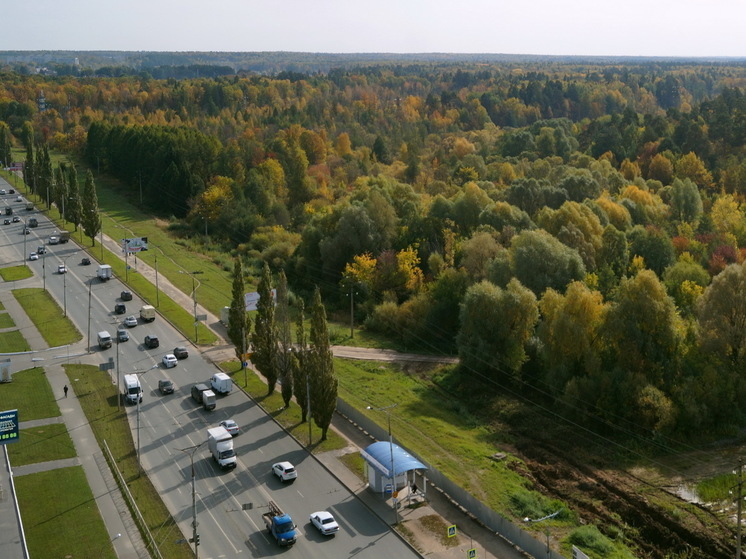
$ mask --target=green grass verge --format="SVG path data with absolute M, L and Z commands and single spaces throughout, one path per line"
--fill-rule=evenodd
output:
M 18 329 L 11 331 L 0 333 L 0 353 L 10 353 L 30 351 L 30 346 Z
M 62 311 L 50 294 L 41 288 L 25 288 L 13 290 L 13 294 L 28 316 L 36 326 L 46 342 L 51 347 L 57 347 L 73 343 L 82 339 L 82 335 L 75 327 L 70 320 L 63 316 Z
M 13 409 L 19 409 L 19 422 L 60 416 L 61 414 L 52 388 L 48 382 L 43 368 L 36 367 L 17 372 L 12 377 L 12 382 L 0 384 L 0 399 L 2 403 L 2 409 L 8 410 Z
M 20 509 L 23 517 L 25 533 L 29 548 L 29 555 L 35 559 L 82 558 L 116 558 L 111 541 L 111 536 L 107 532 L 82 467 L 77 466 L 15 477 Z
M 126 416 L 125 408 L 117 409 L 118 393 L 115 385 L 110 382 L 108 375 L 102 375 L 96 366 L 89 365 L 65 365 L 66 372 L 99 445 L 103 447 L 103 441 L 106 441 L 137 505 L 141 512 L 149 529 L 158 543 L 162 555 L 171 559 L 194 557 L 188 545 L 177 544 L 176 540 L 181 538 L 181 532 L 146 475 L 138 475 L 138 469 L 135 446 Z
M 17 266 L 2 268 L 0 268 L 0 276 L 5 282 L 16 281 L 26 279 L 32 277 L 33 273 L 29 267 L 24 264 Z
M 12 318 L 9 313 L 5 312 L 0 314 L 0 328 L 4 329 L 13 327 L 15 324 Z
M 239 361 L 228 361 L 219 365 L 233 380 L 236 385 L 245 389 L 248 394 L 270 415 L 303 445 L 309 445 L 309 422 L 301 423 L 302 414 L 299 406 L 292 400 L 289 408 L 285 409 L 283 400 L 278 388 L 273 394 L 267 396 L 267 385 L 258 375 L 248 368 L 246 374 L 242 373 Z M 311 421 L 311 443 L 310 448 L 313 453 L 319 453 L 344 448 L 347 444 L 345 440 L 330 429 L 327 434 L 327 440 L 321 441 L 321 430 Z M 245 375 L 247 382 L 243 382 Z
M 361 480 L 366 481 L 365 474 L 365 461 L 359 452 L 354 452 L 340 456 L 339 459 L 349 470 L 358 476 Z
M 21 430 L 18 442 L 8 445 L 9 456 L 13 467 L 75 457 L 76 451 L 65 424 L 55 423 Z
M 5 310 L 5 308 L 3 304 L 2 303 L 1 301 L 0 304 L 0 310 Z

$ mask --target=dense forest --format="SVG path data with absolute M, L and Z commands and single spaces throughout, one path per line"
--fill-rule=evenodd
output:
M 94 169 L 118 177 L 145 208 L 172 219 L 174 230 L 197 237 L 207 231 L 211 241 L 251 262 L 284 271 L 294 292 L 306 295 L 319 286 L 330 305 L 349 305 L 348 293 L 355 290 L 355 317 L 370 329 L 398 337 L 409 347 L 458 353 L 461 371 L 447 382 L 479 399 L 505 387 L 519 387 L 562 408 L 577 421 L 603 429 L 622 423 L 631 433 L 727 436 L 746 425 L 746 215 L 743 203 L 746 192 L 746 65 L 733 63 L 633 62 L 624 64 L 547 61 L 504 64 L 374 64 L 310 74 L 286 70 L 272 76 L 238 75 L 178 80 L 139 74 L 108 77 L 45 76 L 6 72 L 0 81 L 0 160 L 8 161 L 11 145 L 42 153 L 40 145 L 85 157 Z

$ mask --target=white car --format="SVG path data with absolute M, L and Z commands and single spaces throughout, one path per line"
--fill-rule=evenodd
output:
M 297 478 L 297 471 L 291 463 L 287 461 L 277 463 L 273 464 L 272 469 L 273 473 L 283 482 L 291 481 Z
M 125 326 L 130 327 L 134 327 L 138 325 L 137 318 L 133 315 L 129 315 L 131 316 L 126 317 L 123 322 Z
M 22 202 L 22 198 L 19 194 L 16 198 L 16 202 Z
M 66 265 L 64 264 L 60 264 L 57 269 L 57 272 L 60 274 L 64 274 L 67 272 Z
M 332 514 L 326 511 L 320 511 L 310 514 L 310 522 L 320 531 L 322 535 L 334 535 L 339 530 L 339 526 Z
M 240 429 L 237 423 L 231 419 L 221 421 L 219 425 L 225 428 L 232 436 L 236 436 L 240 433 Z
M 177 358 L 172 354 L 167 354 L 163 356 L 162 361 L 165 368 L 171 368 L 176 366 L 178 362 Z
M 36 252 L 32 252 L 31 254 L 30 252 L 29 259 L 31 261 L 38 260 L 39 258 L 38 254 Z

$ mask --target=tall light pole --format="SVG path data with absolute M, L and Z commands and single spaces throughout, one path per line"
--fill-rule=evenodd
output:
M 67 267 L 66 263 L 69 258 L 78 253 L 74 252 L 63 259 L 63 265 L 65 268 L 65 272 L 63 275 L 63 299 L 64 315 L 66 318 L 66 287 Z M 45 253 L 43 256 L 43 260 L 45 260 Z
M 141 463 L 140 444 L 140 402 L 142 398 L 142 387 L 140 387 L 140 394 L 138 394 L 137 403 L 137 451 L 138 473 L 138 477 L 142 471 Z M 144 371 L 132 373 L 137 375 L 139 380 L 141 376 L 158 367 L 158 364 L 156 363 L 148 369 Z
M 395 511 L 395 524 L 398 524 L 399 520 L 398 511 L 398 505 L 397 500 L 394 496 L 396 492 L 396 474 L 394 460 L 393 440 L 391 426 L 391 414 L 390 410 L 399 405 L 396 403 L 388 406 L 376 408 L 371 406 L 367 406 L 367 410 L 381 411 L 385 411 L 387 415 L 388 429 L 390 448 L 390 475 L 393 507 Z
M 198 274 L 202 274 L 204 272 L 200 271 L 185 272 L 180 270 L 179 273 L 185 273 L 191 276 L 192 282 L 192 288 L 193 310 L 195 333 L 195 344 L 199 343 L 198 342 L 198 330 L 197 309 L 196 290 L 200 285 L 194 276 Z
M 199 542 L 199 537 L 197 533 L 197 526 L 198 526 L 196 514 L 196 503 L 195 480 L 194 455 L 197 450 L 202 446 L 204 442 L 197 445 L 183 449 L 176 449 L 189 454 L 191 463 L 192 502 L 192 514 L 193 518 L 192 523 L 192 542 L 194 543 L 195 555 L 195 559 L 199 559 L 199 554 L 198 550 Z

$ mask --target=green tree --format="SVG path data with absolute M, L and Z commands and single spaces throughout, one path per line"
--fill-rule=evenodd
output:
M 328 429 L 336 409 L 338 392 L 338 380 L 335 375 L 333 357 L 330 345 L 326 317 L 326 312 L 321 300 L 320 290 L 316 288 L 311 309 L 310 339 L 311 343 L 308 362 L 310 381 L 312 416 L 316 424 L 322 431 L 321 441 L 326 440 Z
M 693 310 L 692 306 L 695 302 L 691 297 L 697 293 L 701 294 L 710 282 L 710 274 L 686 252 L 679 257 L 677 262 L 665 270 L 663 277 L 664 284 L 668 292 L 673 298 L 679 308 L 690 312 Z
M 0 167 L 8 167 L 12 161 L 12 137 L 8 125 L 4 122 L 0 121 Z
M 675 218 L 681 221 L 689 223 L 695 226 L 702 214 L 703 210 L 702 200 L 697 185 L 688 178 L 682 179 L 676 178 L 673 182 L 671 189 L 671 208 Z
M 236 356 L 242 364 L 242 369 L 245 369 L 246 355 L 249 350 L 249 336 L 251 329 L 251 318 L 245 307 L 245 286 L 241 259 L 240 256 L 235 259 L 233 273 L 231 305 L 229 310 L 228 331 L 228 336 L 235 349 Z
M 309 378 L 308 373 L 308 358 L 309 354 L 305 328 L 304 303 L 299 297 L 298 302 L 298 315 L 296 321 L 296 348 L 294 352 L 293 367 L 292 369 L 293 391 L 295 395 L 296 401 L 301 409 L 301 423 L 305 423 L 308 419 Z
M 698 304 L 697 313 L 699 321 L 700 339 L 703 347 L 708 351 L 716 353 L 729 360 L 738 367 L 742 362 L 746 346 L 746 266 L 742 264 L 731 264 L 715 277 L 705 291 Z
M 503 289 L 487 281 L 483 281 L 468 288 L 464 297 L 460 315 L 460 328 L 457 338 L 458 351 L 462 366 L 465 371 L 478 371 L 493 374 L 498 372 L 515 375 L 527 359 L 525 345 L 533 333 L 538 317 L 538 309 L 536 298 L 532 292 L 514 279 Z
M 271 288 L 271 279 L 269 267 L 265 262 L 263 272 L 257 287 L 259 298 L 257 305 L 257 313 L 252 340 L 253 350 L 251 360 L 259 372 L 266 378 L 268 386 L 268 395 L 273 394 L 278 377 L 277 355 L 278 351 L 278 334 L 275 322 L 275 308 Z
M 586 269 L 580 256 L 576 250 L 565 245 L 547 232 L 542 230 L 535 231 L 525 231 L 514 237 L 509 250 L 512 270 L 516 278 L 538 296 L 542 294 L 545 289 L 550 287 L 562 293 L 570 282 L 583 279 L 586 273 Z
M 76 232 L 81 222 L 82 214 L 82 206 L 76 168 L 75 165 L 70 165 L 68 172 L 68 179 L 67 183 L 68 187 L 67 198 L 65 205 L 65 219 L 74 225 Z
M 86 174 L 86 178 L 81 198 L 81 221 L 84 232 L 92 241 L 92 246 L 95 246 L 95 236 L 100 232 L 102 223 L 99 211 L 96 189 L 92 172 L 89 169 Z
M 35 173 L 34 152 L 32 143 L 28 143 L 26 146 L 26 154 L 23 172 L 23 178 L 26 185 L 32 192 L 35 192 Z
M 275 317 L 279 339 L 278 358 L 278 377 L 281 384 L 281 393 L 286 408 L 288 408 L 293 395 L 293 351 L 291 332 L 291 325 L 289 307 L 289 300 L 287 280 L 284 271 L 280 269 L 277 293 L 277 303 Z

